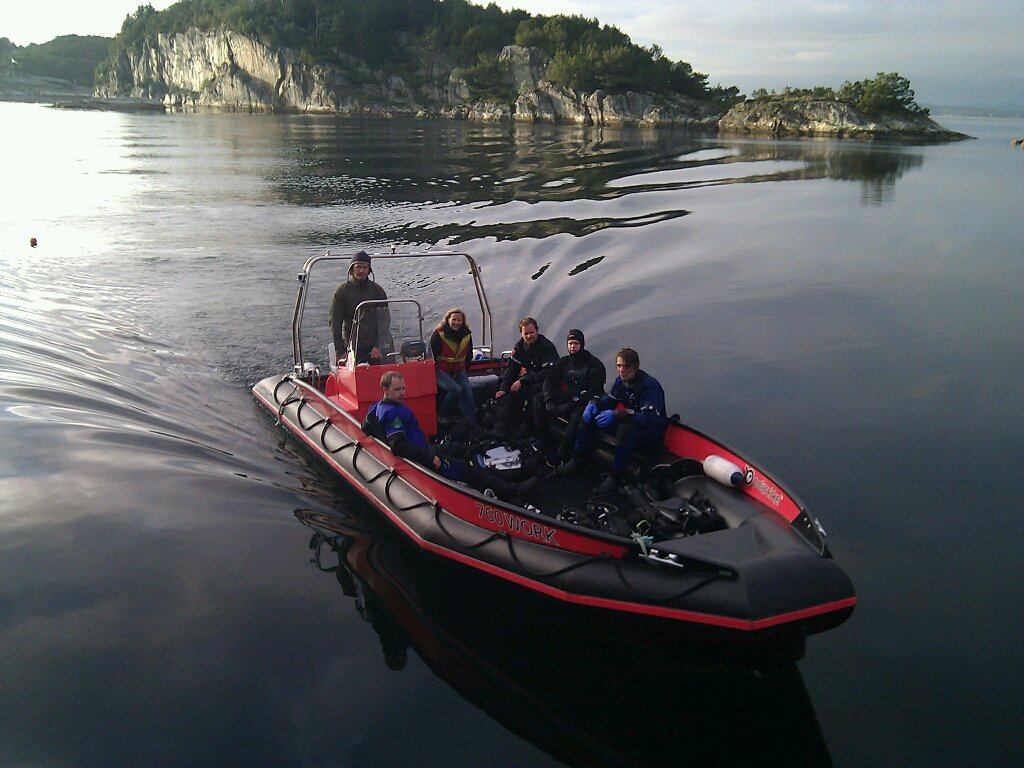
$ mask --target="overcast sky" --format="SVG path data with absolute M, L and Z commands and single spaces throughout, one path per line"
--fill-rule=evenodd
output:
M 532 13 L 585 15 L 620 28 L 641 45 L 659 44 L 670 58 L 687 61 L 697 70 L 708 74 L 710 84 L 737 85 L 747 95 L 756 88 L 780 89 L 786 86 L 840 85 L 845 80 L 865 79 L 881 71 L 895 71 L 910 79 L 920 103 L 1024 109 L 1024 0 L 759 0 L 634 0 L 621 4 L 599 0 L 495 0 L 503 8 L 519 7 Z M 61 34 L 115 36 L 125 16 L 137 8 L 140 0 L 43 0 L 36 2 L 5 0 L 0 15 L 0 33 L 19 45 L 45 42 Z M 158 10 L 173 4 L 168 0 L 151 2 Z

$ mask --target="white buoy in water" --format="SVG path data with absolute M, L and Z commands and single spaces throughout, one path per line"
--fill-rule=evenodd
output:
M 743 473 L 737 465 L 720 456 L 714 455 L 710 455 L 703 460 L 703 468 L 706 475 L 724 485 L 735 487 L 739 486 L 743 480 Z

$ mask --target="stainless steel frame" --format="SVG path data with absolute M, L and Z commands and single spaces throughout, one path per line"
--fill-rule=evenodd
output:
M 477 295 L 482 321 L 480 345 L 494 347 L 493 320 L 480 275 L 480 269 L 472 256 L 466 253 L 450 251 L 431 251 L 412 253 L 370 253 L 371 260 L 403 259 L 407 260 L 446 257 L 462 257 L 467 261 Z M 312 257 L 306 261 L 297 277 L 300 284 L 297 295 L 292 323 L 294 374 L 300 377 L 312 374 L 305 370 L 301 333 L 301 327 L 313 266 L 321 262 L 350 260 L 351 255 L 335 256 L 328 251 L 324 255 Z

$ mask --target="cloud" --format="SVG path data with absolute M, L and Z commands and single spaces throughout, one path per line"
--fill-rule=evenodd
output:
M 873 77 L 878 71 L 897 71 L 910 79 L 922 100 L 943 104 L 947 98 L 972 98 L 979 104 L 996 101 L 1024 103 L 1024 45 L 1020 43 L 1024 20 L 1024 4 L 1017 0 L 981 0 L 970 4 L 961 0 L 866 0 L 858 2 L 796 0 L 782 5 L 764 0 L 720 0 L 716 4 L 698 0 L 678 0 L 671 4 L 650 0 L 635 0 L 627 4 L 610 6 L 596 0 L 553 2 L 498 0 L 503 7 L 522 7 L 533 13 L 578 13 L 617 26 L 642 45 L 659 44 L 669 57 L 690 62 L 697 70 L 709 74 L 710 83 L 737 84 L 747 93 L 758 87 L 840 85 L 843 81 Z
M 827 60 L 834 58 L 834 53 L 831 51 L 818 50 L 814 51 L 802 50 L 794 53 L 793 58 L 794 62 L 817 62 Z

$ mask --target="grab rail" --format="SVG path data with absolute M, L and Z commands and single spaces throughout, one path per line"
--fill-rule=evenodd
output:
M 412 253 L 378 253 L 370 254 L 370 259 L 377 260 L 402 259 L 406 260 L 445 257 L 461 257 L 466 259 L 473 282 L 482 319 L 480 346 L 494 346 L 493 318 L 480 275 L 480 269 L 473 257 L 468 253 L 452 251 L 432 251 Z M 292 330 L 294 373 L 303 378 L 307 376 L 302 343 L 301 328 L 310 281 L 313 267 L 321 262 L 350 260 L 350 256 L 334 256 L 328 251 L 323 255 L 311 257 L 304 263 L 302 271 L 298 275 L 299 286 L 292 318 Z

